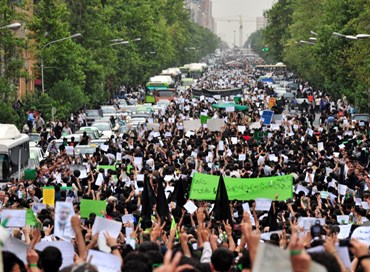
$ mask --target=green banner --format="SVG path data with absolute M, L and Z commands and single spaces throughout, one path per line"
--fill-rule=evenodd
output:
M 275 195 L 279 194 L 278 200 L 285 200 L 293 197 L 293 179 L 291 175 L 286 175 L 284 176 L 280 176 L 257 178 L 239 178 L 241 179 L 225 177 L 224 178 L 229 200 L 253 200 L 257 198 L 265 198 L 274 199 Z M 215 200 L 219 180 L 219 176 L 195 173 L 192 180 L 189 198 L 197 200 Z
M 201 115 L 200 118 L 201 124 L 207 124 L 207 120 L 212 118 L 209 116 Z
M 104 201 L 94 200 L 82 199 L 80 205 L 80 214 L 81 218 L 89 218 L 90 213 L 94 213 L 98 216 L 101 216 L 103 211 L 104 213 L 106 210 L 106 201 L 102 200 Z

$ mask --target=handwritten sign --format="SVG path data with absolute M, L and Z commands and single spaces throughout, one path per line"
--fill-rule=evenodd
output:
M 362 226 L 364 227 L 359 227 L 354 230 L 351 237 L 353 239 L 357 239 L 362 242 L 368 244 L 366 245 L 370 246 L 370 226 Z
M 263 198 L 274 199 L 275 195 L 279 193 L 279 200 L 285 200 L 292 197 L 293 179 L 289 174 L 284 176 L 258 178 L 251 178 L 247 179 L 239 178 L 231 178 L 225 177 L 224 179 L 229 199 L 244 200 L 254 200 L 258 198 Z M 219 176 L 195 173 L 192 180 L 192 184 L 190 190 L 190 199 L 201 200 L 215 200 L 219 180 Z

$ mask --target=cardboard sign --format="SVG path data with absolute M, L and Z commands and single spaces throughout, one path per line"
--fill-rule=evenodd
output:
M 224 125 L 225 123 L 224 124 L 224 119 L 216 118 L 218 119 L 211 119 L 207 120 L 207 126 L 208 130 L 213 131 L 220 131 Z
M 185 132 L 190 131 L 196 131 L 200 129 L 202 125 L 200 119 L 196 119 L 194 120 L 185 120 L 183 123 Z
M 51 206 L 54 206 L 55 200 L 55 191 L 54 187 L 44 187 L 42 188 L 43 198 L 43 204 Z

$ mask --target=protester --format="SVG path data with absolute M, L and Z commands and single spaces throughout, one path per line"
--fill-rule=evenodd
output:
M 242 89 L 240 96 L 223 95 L 219 97 L 192 97 L 190 91 L 175 98 L 166 109 L 153 112 L 145 124 L 109 139 L 92 154 L 84 157 L 67 155 L 65 148 L 56 148 L 54 132 L 50 132 L 49 157 L 42 162 L 34 180 L 12 180 L 0 191 L 0 198 L 3 208 L 30 208 L 38 215 L 32 231 L 27 234 L 27 227 L 13 229 L 12 238 L 24 240 L 31 249 L 27 252 L 27 260 L 20 261 L 7 251 L 3 251 L 3 258 L 10 272 L 24 264 L 32 271 L 99 271 L 103 266 L 110 271 L 221 271 L 276 271 L 280 265 L 295 272 L 308 271 L 318 263 L 325 267 L 323 271 L 370 271 L 369 236 L 370 177 L 369 172 L 370 145 L 369 122 L 351 121 L 350 106 L 345 99 L 334 103 L 331 97 L 318 90 L 307 91 L 308 84 L 302 84 L 302 94 L 308 101 L 301 109 L 307 113 L 292 114 L 287 110 L 268 121 L 263 112 L 269 109 L 269 99 L 275 95 L 273 89 L 267 86 L 262 89 L 257 88 L 257 82 L 241 69 L 227 69 L 223 64 L 210 69 L 196 84 L 203 89 Z M 268 209 L 260 210 L 257 199 L 243 200 L 230 198 L 232 191 L 227 183 L 227 179 L 257 179 L 262 184 L 262 178 L 274 179 L 291 175 L 292 184 L 286 192 L 290 197 L 274 193 Z M 214 200 L 191 198 L 197 173 L 216 176 L 218 186 L 214 188 L 204 180 L 206 191 L 202 192 L 204 196 L 209 192 L 214 196 Z M 68 265 L 62 266 L 65 255 L 52 245 L 56 241 L 74 244 L 76 256 Z M 53 208 L 55 201 L 72 202 L 75 215 L 65 207 L 63 214 Z M 73 229 L 74 237 L 58 237 L 54 229 L 65 229 L 67 217 L 71 217 L 68 232 Z M 215 108 L 211 105 L 237 101 L 245 110 Z M 34 249 L 42 242 L 49 242 L 51 246 L 38 252 Z M 85 131 L 79 143 L 88 144 L 90 140 Z M 200 120 L 196 128 L 189 128 L 187 121 Z M 80 112 L 77 119 L 81 126 L 84 122 L 84 113 Z M 211 126 L 213 121 L 222 122 L 217 130 Z M 61 120 L 57 120 L 56 127 L 62 132 Z M 103 265 L 100 260 L 95 250 L 100 250 Z M 206 122 L 200 124 L 201 116 L 205 116 Z M 322 119 L 315 115 L 320 108 Z M 51 197 L 45 193 L 52 189 Z M 112 236 L 115 226 L 119 230 Z

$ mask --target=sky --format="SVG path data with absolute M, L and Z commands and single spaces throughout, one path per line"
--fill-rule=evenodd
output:
M 262 16 L 264 11 L 270 9 L 272 5 L 276 0 L 213 0 L 213 16 L 216 22 L 216 34 L 229 44 L 231 47 L 234 43 L 234 30 L 235 34 L 236 45 L 239 45 L 239 36 L 240 16 L 242 16 L 243 22 L 243 45 L 246 40 L 250 34 L 256 31 L 256 17 Z

